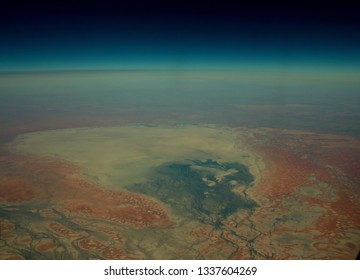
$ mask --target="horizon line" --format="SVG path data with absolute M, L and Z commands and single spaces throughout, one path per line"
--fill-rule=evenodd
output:
M 264 72 L 277 70 L 282 72 L 284 70 L 291 72 L 301 72 L 305 71 L 324 72 L 341 72 L 345 73 L 348 71 L 354 72 L 352 71 L 356 70 L 360 71 L 360 68 L 356 69 L 353 67 L 304 67 L 294 68 L 280 67 L 258 66 L 247 67 L 243 66 L 244 67 L 230 68 L 190 68 L 124 68 L 79 68 L 73 69 L 69 68 L 65 69 L 56 69 L 52 68 L 48 69 L 28 69 L 22 70 L 18 69 L 10 70 L 0 70 L 0 75 L 23 74 L 57 74 L 61 73 L 84 72 L 144 72 L 148 71 L 159 72 L 165 71 L 178 72 L 184 72 L 188 71 L 191 72 L 202 71 L 206 72 L 207 71 L 212 72 L 216 71 L 223 72 L 250 71 L 248 72 L 257 71 L 264 71 Z

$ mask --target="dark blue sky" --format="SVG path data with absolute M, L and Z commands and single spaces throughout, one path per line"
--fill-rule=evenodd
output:
M 163 1 L 133 1 L 125 4 L 120 1 L 54 1 L 36 1 L 21 2 L 9 0 L 0 11 L 0 71 L 60 69 L 107 69 L 169 68 L 173 69 L 204 68 L 291 67 L 298 68 L 305 67 L 360 68 L 360 23 L 357 6 L 345 4 L 326 6 L 303 2 L 299 4 L 262 4 L 232 4 L 225 1 L 197 1 L 196 4 L 189 2 Z

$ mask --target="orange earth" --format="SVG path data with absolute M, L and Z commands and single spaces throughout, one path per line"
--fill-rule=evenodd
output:
M 252 212 L 241 211 L 226 218 L 218 228 L 195 221 L 187 221 L 182 228 L 177 215 L 170 206 L 152 197 L 127 191 L 109 190 L 82 174 L 83 166 L 56 159 L 34 157 L 12 153 L 5 147 L 0 152 L 0 201 L 1 205 L 0 234 L 0 259 L 61 259 L 147 259 L 151 258 L 180 259 L 206 258 L 211 259 L 223 258 L 234 259 L 354 259 L 360 249 L 360 172 L 360 141 L 356 138 L 298 131 L 263 128 L 237 128 L 239 138 L 247 145 L 247 149 L 258 157 L 262 164 L 254 186 L 248 190 L 248 194 L 259 206 Z M 156 246 L 162 246 L 162 253 L 156 252 Z M 155 231 L 160 237 L 152 236 Z

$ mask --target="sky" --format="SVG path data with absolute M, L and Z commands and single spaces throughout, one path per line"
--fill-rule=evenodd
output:
M 360 69 L 360 20 L 358 16 L 359 7 L 354 4 L 331 4 L 323 5 L 303 2 L 279 3 L 263 3 L 251 4 L 241 1 L 233 2 L 219 1 L 103 1 L 26 1 L 6 0 L 0 10 L 0 71 L 59 70 L 92 69 L 203 69 L 296 68 L 309 68 Z

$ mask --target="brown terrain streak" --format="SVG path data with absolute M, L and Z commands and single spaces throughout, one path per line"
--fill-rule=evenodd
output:
M 47 242 L 39 244 L 36 248 L 38 251 L 43 252 L 51 250 L 57 247 L 56 246 L 54 243 L 50 242 Z
M 88 238 L 87 239 L 83 239 L 78 242 L 81 247 L 87 250 L 100 250 L 105 248 L 105 245 L 100 242 L 99 241 Z
M 7 220 L 2 218 L 0 218 L 0 234 L 5 234 L 5 233 L 13 231 L 14 227 L 14 225 Z

